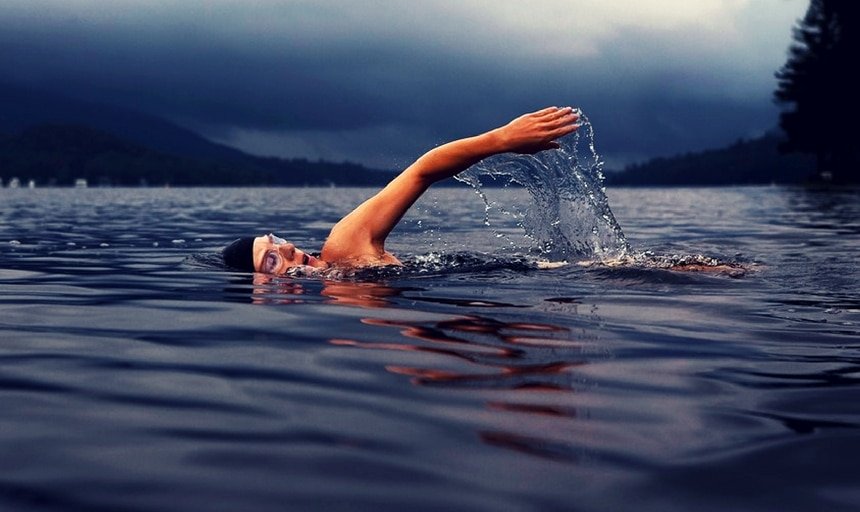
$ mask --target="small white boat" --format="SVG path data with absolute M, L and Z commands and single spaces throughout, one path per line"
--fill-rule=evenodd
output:
M 87 188 L 88 184 L 87 180 L 82 178 L 79 178 L 75 180 L 74 185 L 75 188 Z
M 20 181 L 18 178 L 14 177 L 12 179 L 11 177 L 9 184 L 9 188 L 19 188 L 20 186 Z
M 36 188 L 36 184 L 35 180 L 32 180 L 32 179 L 28 181 L 28 187 L 29 189 L 33 189 Z

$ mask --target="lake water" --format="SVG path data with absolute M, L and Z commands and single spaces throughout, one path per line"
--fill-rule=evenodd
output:
M 331 225 L 370 193 L 368 189 L 1 189 L 0 204 L 0 510 L 167 511 L 171 510 L 586 511 L 858 510 L 860 506 L 860 193 L 780 188 L 609 190 L 610 204 L 635 254 L 650 250 L 653 256 L 620 266 L 574 264 L 543 270 L 513 217 L 495 212 L 484 224 L 484 203 L 467 187 L 432 190 L 393 233 L 387 248 L 409 263 L 404 271 L 276 279 L 225 271 L 213 255 L 236 236 L 272 232 L 318 251 Z M 653 262 L 701 255 L 745 267 L 745 272 L 690 273 L 663 269 Z M 522 190 L 488 190 L 499 206 L 524 202 Z

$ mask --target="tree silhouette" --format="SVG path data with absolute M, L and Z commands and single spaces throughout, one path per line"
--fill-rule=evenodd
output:
M 860 34 L 860 2 L 849 0 L 811 0 L 806 16 L 793 28 L 793 44 L 789 47 L 787 63 L 776 73 L 778 85 L 774 95 L 777 103 L 785 105 L 793 104 L 793 109 L 783 111 L 780 116 L 780 125 L 788 138 L 780 149 L 790 152 L 812 153 L 816 157 L 818 172 L 823 179 L 843 183 L 851 182 L 860 183 L 860 143 L 857 126 L 860 109 L 860 80 L 854 68 L 859 55 L 858 38 Z

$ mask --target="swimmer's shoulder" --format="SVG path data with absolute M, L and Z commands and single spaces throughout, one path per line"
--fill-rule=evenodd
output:
M 322 249 L 321 254 L 322 259 L 332 265 L 342 267 L 367 267 L 396 265 L 401 267 L 402 263 L 395 256 L 385 250 L 381 242 L 374 242 L 366 228 L 360 225 L 356 226 L 349 223 L 346 218 L 333 228 Z
M 324 261 L 335 267 L 354 268 L 389 266 L 402 266 L 400 260 L 387 251 L 376 248 L 371 245 L 360 247 L 354 247 L 332 246 L 327 243 L 324 247 L 321 256 Z
M 354 255 L 347 258 L 343 258 L 329 262 L 333 267 L 348 268 L 362 268 L 392 266 L 404 266 L 395 256 L 385 251 L 382 255 L 368 254 Z

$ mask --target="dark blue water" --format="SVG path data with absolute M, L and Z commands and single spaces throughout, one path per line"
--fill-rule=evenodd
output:
M 514 217 L 500 213 L 484 225 L 484 203 L 469 189 L 438 189 L 423 200 L 392 236 L 387 248 L 409 263 L 403 271 L 274 279 L 224 271 L 211 255 L 237 235 L 273 232 L 318 251 L 332 223 L 373 191 L 362 189 L 171 189 L 0 189 L 0 510 L 180 511 L 359 510 L 590 511 L 859 510 L 860 435 L 860 194 L 784 188 L 609 190 L 610 203 L 634 254 L 653 253 L 621 265 L 568 265 L 543 271 Z M 659 262 L 707 257 L 743 268 L 743 272 L 680 272 L 660 268 Z M 490 200 L 507 206 L 525 202 L 523 190 L 489 190 Z

